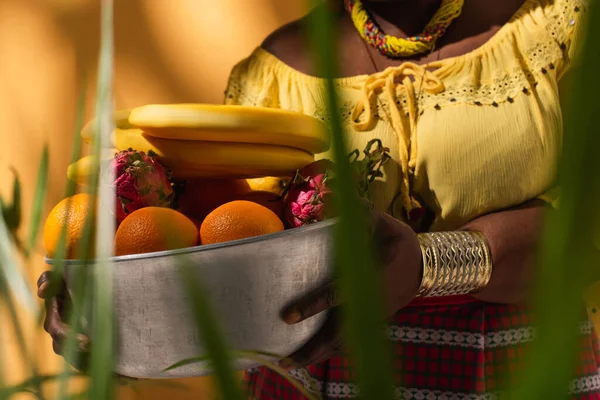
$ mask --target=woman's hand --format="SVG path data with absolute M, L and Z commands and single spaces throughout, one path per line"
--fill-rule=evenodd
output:
M 505 304 L 514 304 L 528 300 L 535 277 L 534 272 L 536 257 L 544 219 L 547 213 L 553 211 L 547 204 L 539 200 L 532 200 L 516 207 L 502 211 L 484 215 L 475 219 L 461 229 L 481 232 L 486 238 L 490 247 L 493 263 L 493 269 L 492 276 L 487 286 L 473 296 L 479 300 L 487 302 Z
M 513 208 L 481 216 L 467 224 L 461 229 L 482 232 L 489 243 L 493 262 L 493 273 L 487 286 L 472 296 L 481 301 L 508 304 L 523 302 L 528 298 L 534 277 L 535 256 L 540 235 L 543 218 L 549 207 L 537 199 Z M 406 305 L 416 296 L 421 278 L 421 254 L 416 234 L 406 225 L 384 214 L 376 214 L 375 238 L 383 263 L 382 280 L 387 308 L 390 315 Z M 302 299 L 284 313 L 284 319 L 288 324 L 296 323 L 325 310 L 332 310 L 322 329 L 300 350 L 281 362 L 282 367 L 287 368 L 306 365 L 327 359 L 341 350 L 341 341 L 339 333 L 339 317 L 335 307 L 339 305 L 339 297 L 333 283 L 310 294 Z
M 45 301 L 45 307 L 46 315 L 44 323 L 44 329 L 49 333 L 52 338 L 53 349 L 56 354 L 63 355 L 64 345 L 70 333 L 71 328 L 65 323 L 68 319 L 67 312 L 71 309 L 72 303 L 64 281 L 61 277 L 57 277 L 56 287 L 56 291 L 51 290 L 54 277 L 52 271 L 45 271 L 39 278 L 37 283 L 38 289 L 38 296 Z M 90 342 L 88 337 L 80 333 L 74 335 L 77 347 L 73 360 L 66 360 L 79 370 L 84 371 L 86 367 Z
M 379 272 L 387 315 L 391 316 L 412 301 L 417 294 L 420 284 L 422 272 L 422 258 L 419 244 L 416 233 L 407 225 L 386 214 L 375 212 L 373 229 L 374 235 L 375 252 L 379 257 L 382 268 Z M 335 282 L 331 282 L 305 296 L 284 311 L 283 317 L 286 323 L 295 324 L 324 311 L 330 310 L 326 322 L 317 334 L 312 338 L 298 351 L 279 363 L 282 368 L 289 369 L 300 366 L 304 366 L 323 361 L 330 358 L 341 351 L 343 346 L 340 329 L 339 312 L 336 307 L 340 305 L 340 296 Z
M 49 333 L 52 338 L 53 349 L 56 354 L 64 356 L 63 352 L 65 343 L 68 337 L 71 333 L 72 328 L 67 325 L 68 313 L 72 306 L 72 302 L 64 281 L 61 277 L 57 277 L 57 289 L 54 294 L 51 289 L 54 277 L 52 271 L 46 271 L 39 278 L 37 283 L 38 289 L 38 296 L 45 301 L 45 307 L 46 315 L 44 323 L 44 329 Z M 80 333 L 75 333 L 74 337 L 77 347 L 72 359 L 66 360 L 68 362 L 79 371 L 84 372 L 87 370 L 90 347 L 90 341 L 88 337 Z M 137 379 L 115 374 L 115 379 L 122 385 L 127 385 L 138 380 Z

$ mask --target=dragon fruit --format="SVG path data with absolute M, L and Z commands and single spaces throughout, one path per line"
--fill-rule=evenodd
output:
M 117 199 L 116 213 L 118 222 L 122 221 L 127 215 L 136 210 L 147 206 L 171 207 L 174 199 L 174 191 L 170 179 L 170 172 L 156 160 L 156 155 L 151 151 L 147 153 L 129 149 L 117 153 L 111 163 L 111 167 L 115 172 L 115 179 L 114 183 Z
M 324 220 L 326 213 L 326 200 L 327 196 L 333 193 L 327 185 L 328 178 L 328 173 L 322 173 L 312 177 L 306 178 L 300 183 L 296 182 L 290 189 L 287 195 L 286 214 L 286 220 L 291 227 L 297 227 Z
M 331 204 L 331 198 L 333 194 L 330 183 L 335 177 L 333 171 L 334 165 L 330 160 L 324 159 L 315 162 L 298 171 L 284 192 L 285 200 L 285 211 L 286 221 L 290 227 L 297 227 L 321 221 L 335 214 Z M 383 176 L 382 167 L 389 158 L 389 150 L 383 146 L 380 140 L 374 139 L 368 143 L 363 151 L 364 157 L 359 160 L 360 152 L 355 150 L 349 154 L 350 161 L 356 184 L 357 195 L 369 204 L 368 193 L 370 185 L 376 178 Z

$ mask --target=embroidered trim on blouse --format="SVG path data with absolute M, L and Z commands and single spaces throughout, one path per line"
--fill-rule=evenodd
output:
M 470 104 L 478 106 L 492 106 L 497 107 L 504 103 L 512 103 L 519 95 L 529 95 L 534 91 L 538 81 L 548 74 L 557 74 L 559 66 L 569 61 L 569 51 L 575 30 L 581 21 L 581 16 L 588 9 L 587 0 L 563 0 L 554 12 L 547 17 L 546 29 L 549 34 L 545 41 L 539 42 L 521 53 L 526 57 L 523 61 L 515 57 L 515 63 L 507 74 L 494 77 L 491 82 L 480 82 L 453 84 L 452 79 L 444 79 L 445 90 L 440 93 L 434 94 L 423 92 L 418 94 L 417 107 L 421 115 L 429 110 L 436 110 L 456 104 Z M 267 91 L 257 83 L 231 79 L 225 94 L 225 101 L 264 107 L 279 107 L 279 101 L 265 94 Z M 373 108 L 380 119 L 386 120 L 389 113 L 387 99 L 378 96 L 374 101 Z M 324 105 L 316 105 L 315 110 L 290 110 L 308 113 L 326 122 L 332 118 L 326 111 Z M 408 112 L 406 94 L 402 89 L 396 89 L 396 103 L 406 113 Z M 349 103 L 342 103 L 341 115 L 344 123 L 350 123 L 353 105 Z M 458 60 L 466 56 L 457 56 Z

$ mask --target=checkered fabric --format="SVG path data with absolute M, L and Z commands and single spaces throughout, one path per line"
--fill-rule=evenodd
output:
M 468 304 L 445 306 L 409 307 L 397 313 L 388 328 L 388 336 L 395 352 L 396 398 L 408 400 L 463 400 L 490 400 L 502 398 L 502 392 L 523 367 L 524 355 L 535 335 L 530 312 L 526 306 L 512 305 L 500 305 L 478 302 Z M 352 399 L 358 396 L 358 388 L 354 383 L 354 374 L 349 357 L 342 356 L 289 373 L 312 391 L 320 393 L 323 399 Z M 565 388 L 572 398 L 582 400 L 600 399 L 600 353 L 596 334 L 590 322 L 585 320 L 580 326 L 580 357 L 570 388 Z M 305 398 L 282 377 L 266 368 L 258 368 L 247 371 L 246 378 L 250 398 L 260 400 L 300 400 Z

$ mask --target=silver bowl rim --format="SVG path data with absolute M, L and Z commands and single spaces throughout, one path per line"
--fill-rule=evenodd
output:
M 254 243 L 277 239 L 283 237 L 302 234 L 311 231 L 331 227 L 339 222 L 339 218 L 332 218 L 327 220 L 312 224 L 306 225 L 301 227 L 288 229 L 280 232 L 248 238 L 208 245 L 201 245 L 179 249 L 130 255 L 109 257 L 105 261 L 114 263 L 138 260 L 145 260 L 163 257 L 184 255 L 189 254 L 226 248 L 239 245 Z M 63 260 L 62 264 L 66 266 L 89 265 L 96 263 L 97 259 L 86 260 L 78 259 L 71 259 L 69 260 Z M 58 260 L 45 256 L 45 263 L 49 265 L 55 265 Z

